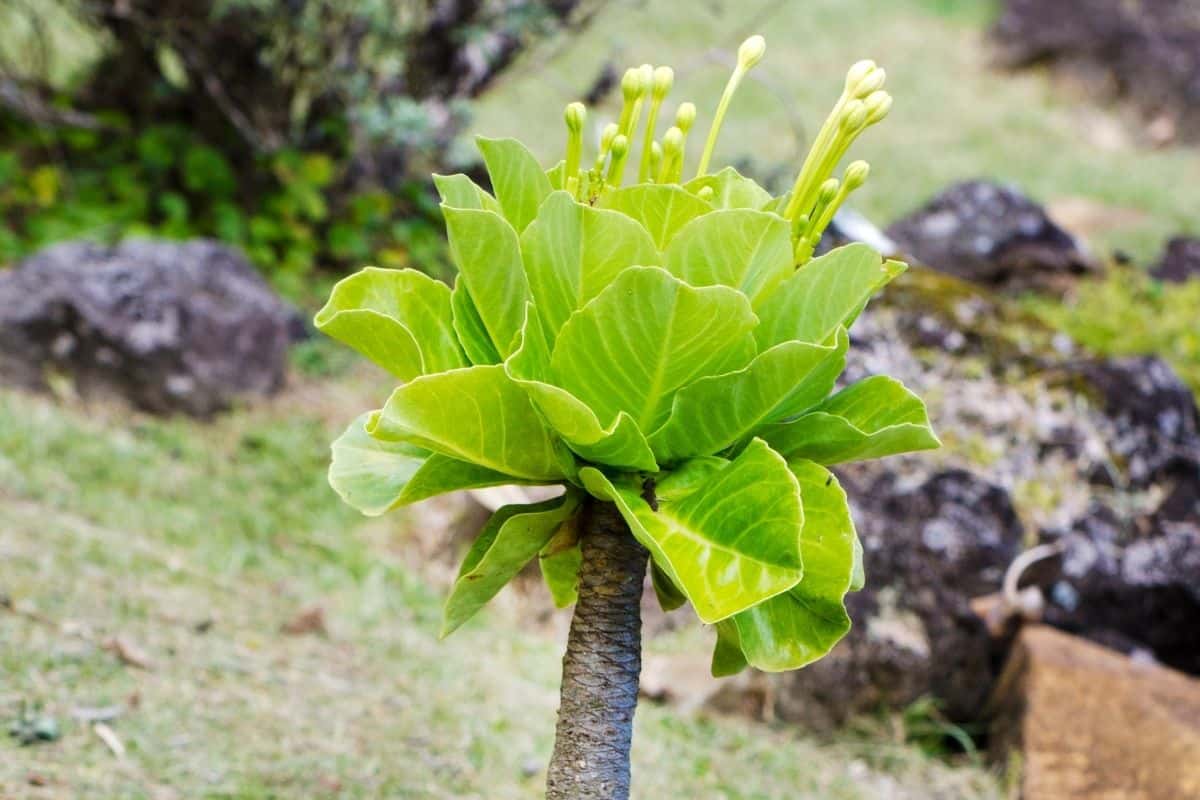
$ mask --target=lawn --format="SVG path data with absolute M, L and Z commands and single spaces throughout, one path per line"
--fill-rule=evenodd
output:
M 25 705 L 57 720 L 62 739 L 25 748 L 0 740 L 0 798 L 290 798 L 295 797 L 528 798 L 539 797 L 554 726 L 562 626 L 521 625 L 521 603 L 509 601 L 439 643 L 440 592 L 430 586 L 439 565 L 423 570 L 413 557 L 413 529 L 445 519 L 429 509 L 370 522 L 344 508 L 323 481 L 327 442 L 344 413 L 382 395 L 385 383 L 364 368 L 319 385 L 303 378 L 282 397 L 234 413 L 212 424 L 154 420 L 110 407 L 0 392 L 0 589 L 10 607 L 0 611 L 0 719 L 7 727 Z M 644 703 L 638 715 L 634 772 L 638 798 L 998 798 L 997 780 L 978 766 L 951 767 L 900 741 L 847 734 L 821 742 L 795 731 Z M 115 706 L 122 714 L 108 723 L 125 753 L 118 757 L 77 714 Z M 284 633 L 281 628 L 314 606 L 323 610 L 327 632 Z M 702 643 L 667 639 L 650 645 L 651 652 Z

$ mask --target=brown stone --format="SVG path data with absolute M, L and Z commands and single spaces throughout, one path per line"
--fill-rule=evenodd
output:
M 992 699 L 992 747 L 1003 758 L 1015 747 L 1023 751 L 1022 797 L 1026 800 L 1164 800 L 1200 799 L 1200 681 L 1157 664 L 1124 655 L 1045 626 L 1028 626 L 1022 630 Z

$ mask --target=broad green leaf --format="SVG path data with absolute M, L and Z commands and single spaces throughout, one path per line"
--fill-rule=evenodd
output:
M 772 200 L 770 193 L 751 179 L 743 176 L 732 167 L 725 167 L 717 173 L 694 178 L 684 185 L 684 189 L 694 194 L 706 187 L 711 187 L 714 192 L 711 204 L 718 209 L 761 209 Z
M 368 433 L 386 441 L 407 441 L 451 457 L 522 479 L 553 481 L 568 477 L 573 459 L 543 422 L 523 389 L 508 377 L 502 365 L 472 367 L 418 378 L 396 389 L 381 412 L 377 412 L 368 425 Z
M 503 218 L 494 212 L 443 206 L 451 253 L 491 340 L 500 355 L 505 358 L 512 352 L 524 318 L 524 306 L 530 295 L 524 272 L 517 233 Z
M 444 608 L 441 638 L 449 635 L 478 611 L 530 562 L 551 539 L 564 520 L 574 513 L 578 505 L 577 497 L 571 494 L 535 504 L 505 506 L 494 513 L 466 555 Z
M 711 672 L 714 677 L 725 677 L 734 675 L 745 669 L 748 665 L 744 654 L 741 649 L 736 623 L 731 618 L 719 622 L 714 626 L 717 634 L 711 665 Z
M 681 227 L 692 219 L 712 211 L 712 206 L 679 186 L 662 184 L 640 184 L 608 192 L 599 199 L 601 207 L 614 210 L 633 218 L 648 231 L 659 250 L 663 250 Z
M 671 412 L 665 423 L 649 437 L 649 442 L 659 463 L 718 452 L 743 439 L 764 424 L 784 419 L 818 404 L 829 394 L 844 366 L 848 339 L 845 329 L 838 329 L 835 344 L 824 346 L 795 341 L 782 343 L 760 354 L 743 370 L 700 379 L 682 388 L 675 396 Z
M 467 176 L 463 174 L 445 175 L 434 174 L 433 178 L 443 204 L 450 207 L 467 209 L 486 210 L 500 213 L 500 206 L 496 199 L 476 184 Z
M 664 266 L 671 273 L 693 286 L 723 285 L 738 289 L 755 304 L 793 274 L 793 251 L 789 224 L 782 217 L 754 210 L 735 209 L 717 211 L 698 217 L 681 227 L 664 252 Z
M 505 364 L 509 376 L 523 387 L 551 427 L 572 450 L 587 461 L 622 468 L 656 472 L 658 467 L 644 435 L 630 416 L 621 411 L 608 427 L 604 427 L 593 410 L 566 390 L 549 382 L 549 351 L 543 328 L 534 306 L 529 304 L 521 346 Z
M 324 333 L 350 346 L 405 382 L 418 376 L 462 367 L 467 363 L 453 328 L 450 289 L 444 284 L 414 270 L 398 270 L 367 268 L 342 280 L 334 287 L 329 300 L 314 318 L 315 325 Z
M 496 139 L 477 137 L 476 141 L 485 163 L 497 199 L 505 217 L 519 234 L 536 216 L 539 207 L 552 190 L 551 182 L 535 158 L 523 144 L 512 138 Z
M 780 671 L 800 668 L 826 655 L 851 627 L 844 605 L 844 596 L 851 586 L 856 536 L 844 492 L 831 473 L 811 461 L 795 460 L 788 463 L 799 482 L 805 516 L 801 540 L 804 577 L 794 588 L 734 616 L 741 650 L 750 664 L 765 671 Z
M 332 445 L 332 459 L 329 471 L 329 483 L 345 502 L 368 516 L 376 516 L 395 508 L 455 490 L 528 482 L 466 462 L 456 460 L 405 442 L 381 441 L 368 434 L 365 427 L 372 414 L 368 413 L 357 418 Z
M 615 503 L 637 539 L 649 550 L 655 562 L 689 599 L 701 620 L 709 624 L 724 619 L 791 588 L 803 577 L 799 537 L 803 520 L 799 487 L 785 461 L 760 440 L 755 440 L 738 458 L 713 473 L 695 492 L 672 504 L 661 500 L 656 512 L 641 495 L 641 486 L 626 480 L 615 484 L 595 468 L 582 468 L 579 477 L 592 495 Z
M 660 502 L 674 503 L 693 493 L 716 472 L 728 464 L 730 460 L 716 456 L 704 456 L 686 460 L 673 466 L 668 470 L 658 473 L 654 478 L 654 495 Z
M 660 606 L 664 612 L 670 612 L 682 606 L 687 602 L 687 598 L 662 569 L 652 562 L 651 571 L 652 586 Z
M 330 485 L 345 502 L 365 515 L 378 516 L 391 508 L 409 481 L 429 455 L 429 451 L 414 445 L 402 442 L 385 442 L 368 435 L 365 426 L 372 413 L 368 412 L 356 418 L 334 442 L 331 447 L 332 457 L 328 478 Z
M 480 365 L 499 364 L 502 360 L 493 344 L 465 281 L 460 276 L 451 294 L 451 303 L 453 315 L 453 327 L 459 341 L 471 364 Z
M 752 330 L 757 320 L 744 295 L 725 286 L 693 288 L 657 267 L 627 269 L 597 297 L 569 319 L 559 336 L 550 361 L 550 380 L 593 409 L 602 424 L 610 424 L 625 411 L 642 431 L 653 430 L 667 417 L 675 391 L 698 378 L 744 367 L 754 355 Z
M 762 324 L 754 332 L 761 351 L 781 342 L 795 340 L 817 343 L 826 341 L 839 326 L 848 328 L 873 294 L 906 268 L 901 262 L 892 261 L 884 262 L 874 250 L 862 244 L 850 244 L 832 251 L 811 261 L 786 280 L 756 307 Z
M 941 443 L 931 429 L 924 403 L 899 382 L 887 376 L 872 376 L 856 383 L 834 395 L 808 413 L 792 421 L 764 426 L 758 433 L 787 458 L 806 458 L 824 465 L 882 457 L 913 451 L 938 448 Z
M 557 608 L 565 608 L 575 603 L 577 599 L 578 575 L 582 560 L 577 531 L 579 517 L 577 513 L 564 520 L 552 537 L 538 553 L 539 564 L 544 581 Z
M 610 284 L 623 269 L 632 265 L 649 266 L 658 265 L 660 258 L 654 243 L 647 232 L 637 222 L 618 212 L 594 208 L 577 202 L 568 193 L 555 191 L 544 202 L 536 218 L 526 229 L 521 238 L 522 255 L 530 288 L 551 347 L 559 331 L 570 315 Z

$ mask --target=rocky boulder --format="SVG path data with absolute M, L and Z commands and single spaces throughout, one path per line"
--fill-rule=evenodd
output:
M 1152 121 L 1152 138 L 1159 143 L 1178 137 L 1193 142 L 1200 141 L 1200 20 L 1194 0 L 1053 0 L 1005 0 L 1002 13 L 991 32 L 1002 62 L 1014 67 L 1046 62 L 1108 95 L 1128 98 Z
M 295 312 L 280 299 L 241 255 L 215 242 L 132 241 L 112 246 L 77 241 L 49 247 L 0 274 L 0 381 L 36 389 L 46 388 L 52 375 L 66 376 L 82 396 L 115 395 L 146 411 L 206 416 L 226 407 L 239 395 L 272 393 L 284 384 L 289 342 L 300 326 Z
M 956 183 L 932 199 L 922 207 L 891 225 L 885 233 L 905 252 L 921 263 L 943 272 L 978 284 L 1009 289 L 1060 289 L 1074 277 L 1097 270 L 1097 266 L 1080 241 L 1052 221 L 1043 208 L 1011 186 L 978 180 Z
M 776 676 L 776 715 L 819 729 L 829 729 L 856 713 L 869 713 L 881 707 L 900 708 L 928 694 L 938 698 L 949 715 L 961 719 L 975 716 L 995 678 L 995 647 L 982 620 L 971 609 L 971 600 L 998 587 L 1006 568 L 1021 550 L 1022 527 L 1007 491 L 961 469 L 944 470 L 915 483 L 886 470 L 868 467 L 842 471 L 864 548 L 868 587 L 847 599 L 855 626 L 829 657 L 804 669 Z
M 1158 262 L 1149 270 L 1152 276 L 1165 282 L 1180 283 L 1190 280 L 1200 280 L 1200 238 L 1184 237 L 1175 237 L 1170 240 Z

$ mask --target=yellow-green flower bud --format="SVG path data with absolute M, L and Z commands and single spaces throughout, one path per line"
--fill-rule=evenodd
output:
M 702 200 L 709 202 L 714 198 L 715 192 L 712 186 L 704 186 L 697 191 L 697 197 Z
M 749 70 L 761 60 L 765 52 L 766 45 L 764 37 L 760 35 L 753 35 L 744 41 L 739 48 L 738 53 L 738 68 L 744 71 Z
M 643 64 L 638 68 L 642 92 L 643 94 L 650 90 L 654 81 L 654 67 L 650 64 Z
M 626 159 L 629 149 L 629 140 L 624 134 L 619 134 L 613 139 L 610 150 L 611 156 L 606 184 L 616 187 L 621 185 Z
M 662 143 L 663 158 L 657 172 L 657 183 L 673 183 L 676 179 L 677 166 L 682 167 L 685 136 L 682 130 L 674 125 L 665 132 Z
M 648 174 L 650 179 L 659 174 L 663 161 L 664 155 L 663 146 L 656 141 L 651 143 Z
M 619 127 L 617 123 L 608 123 L 602 131 L 597 157 L 594 166 L 594 170 L 602 171 L 613 141 L 619 133 Z
M 867 180 L 869 173 L 869 163 L 859 160 L 848 165 L 843 174 L 843 181 L 844 192 L 847 194 L 854 191 L 862 186 Z
M 626 103 L 630 103 L 638 98 L 642 91 L 642 73 L 636 68 L 631 67 L 625 71 L 621 83 L 621 89 L 623 97 Z
M 653 98 L 660 101 L 667 95 L 672 87 L 674 78 L 674 73 L 672 68 L 668 66 L 661 66 L 653 71 L 652 92 Z
M 817 202 L 818 206 L 823 206 L 831 202 L 837 195 L 841 183 L 835 178 L 830 178 L 822 183 L 818 192 Z
M 581 132 L 586 118 L 586 108 L 582 102 L 572 102 L 566 106 L 564 113 L 564 119 L 569 131 L 573 133 Z
M 882 68 L 876 68 L 870 72 L 861 80 L 855 86 L 853 96 L 857 98 L 865 98 L 873 92 L 882 89 L 886 81 L 886 71 Z
M 874 61 L 868 59 L 857 62 L 851 66 L 847 73 L 844 88 L 845 94 L 850 97 L 857 97 L 859 84 L 878 68 Z
M 675 118 L 675 125 L 680 129 L 683 134 L 687 134 L 695 121 L 697 112 L 696 107 L 692 102 L 684 102 L 678 107 Z
M 851 135 L 862 128 L 867 124 L 869 115 L 866 104 L 862 100 L 852 99 L 845 103 L 839 125 L 840 131 L 845 135 Z
M 882 90 L 871 93 L 863 102 L 867 112 L 867 124 L 873 124 L 877 123 L 886 117 L 889 112 L 893 102 L 890 94 Z

